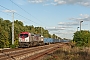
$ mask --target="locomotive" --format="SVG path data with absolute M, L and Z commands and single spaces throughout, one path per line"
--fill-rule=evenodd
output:
M 19 47 L 29 47 L 34 46 L 43 45 L 44 44 L 43 40 L 43 36 L 38 34 L 35 34 L 27 32 L 21 32 L 19 35 Z

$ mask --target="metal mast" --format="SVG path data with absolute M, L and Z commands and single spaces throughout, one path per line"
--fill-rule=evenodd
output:
M 14 12 L 11 13 L 13 13 L 12 16 L 12 45 L 14 45 Z
M 41 28 L 41 37 L 42 35 L 42 26 Z
M 81 23 L 84 21 L 80 21 L 80 32 L 81 30 Z

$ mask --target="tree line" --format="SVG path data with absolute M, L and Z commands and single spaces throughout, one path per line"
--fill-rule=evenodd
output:
M 54 34 L 52 36 L 47 29 L 46 31 L 43 27 L 35 27 L 32 25 L 30 26 L 26 25 L 24 26 L 23 22 L 19 21 L 20 20 L 15 20 L 14 23 L 14 45 L 17 46 L 18 46 L 18 36 L 20 33 L 21 32 L 30 32 L 36 34 L 41 34 L 41 30 L 42 30 L 42 34 L 44 37 L 45 38 L 55 38 L 62 39 Z M 12 22 L 9 20 L 5 20 L 2 18 L 0 18 L 0 48 L 8 47 L 12 46 Z
M 74 41 L 76 46 L 90 46 L 90 31 L 86 30 L 80 30 L 82 31 L 77 31 L 74 33 L 73 40 Z

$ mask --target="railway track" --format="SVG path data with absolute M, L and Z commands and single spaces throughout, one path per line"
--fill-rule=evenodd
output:
M 46 55 L 54 52 L 55 51 L 59 48 L 60 48 L 60 46 L 56 46 L 54 47 L 49 49 L 45 51 L 41 52 L 38 54 L 33 55 L 28 58 L 24 59 L 25 60 L 40 60 Z
M 51 53 L 57 49 L 64 44 L 56 43 L 58 44 L 53 44 L 41 46 L 29 48 L 24 48 L 10 49 L 2 50 L 0 53 L 0 60 L 36 60 L 45 55 Z

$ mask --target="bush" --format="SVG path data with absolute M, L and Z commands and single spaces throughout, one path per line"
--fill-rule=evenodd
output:
M 10 48 L 16 48 L 16 45 L 10 45 Z

